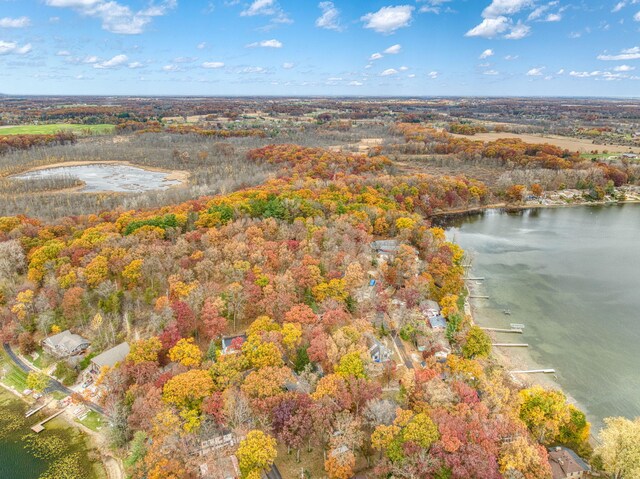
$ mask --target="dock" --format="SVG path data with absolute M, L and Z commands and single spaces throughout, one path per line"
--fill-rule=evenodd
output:
M 464 280 L 475 281 L 484 281 L 485 279 L 485 277 L 465 277 Z
M 64 412 L 64 408 L 59 411 L 33 426 L 31 428 L 35 433 L 39 433 L 43 431 L 45 429 L 44 424 L 55 418 Z
M 493 343 L 492 346 L 501 347 L 527 347 L 530 345 L 523 343 Z
M 510 373 L 515 374 L 534 374 L 538 373 L 547 374 L 553 374 L 555 373 L 555 369 L 534 369 L 532 370 L 518 370 L 510 371 Z
M 523 330 L 522 329 L 518 329 L 512 328 L 511 329 L 499 328 L 481 327 L 482 330 L 493 332 L 504 333 L 513 333 L 522 334 Z
M 45 407 L 46 407 L 48 403 L 45 403 L 37 407 L 26 412 L 25 417 L 28 418 L 35 414 L 41 410 Z
M 471 299 L 490 299 L 490 297 L 489 296 L 477 295 L 469 295 L 468 297 Z

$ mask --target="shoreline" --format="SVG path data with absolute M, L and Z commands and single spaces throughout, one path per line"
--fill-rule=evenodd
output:
M 91 430 L 78 421 L 65 409 L 64 413 L 58 416 L 57 419 L 65 423 L 66 427 L 70 427 L 77 430 L 83 435 L 83 439 L 91 449 L 98 453 L 100 461 L 95 464 L 99 464 L 106 479 L 124 479 L 125 476 L 121 461 L 111 454 L 105 454 L 103 446 L 104 439 L 96 432 Z M 0 388 L 9 393 L 16 399 L 29 406 L 31 404 L 24 395 L 0 381 Z
M 179 183 L 174 185 L 170 185 L 169 188 L 173 188 L 185 186 L 189 182 L 190 174 L 188 171 L 178 170 L 170 170 L 158 167 L 142 165 L 123 160 L 101 160 L 97 161 L 83 160 L 76 161 L 60 162 L 24 168 L 10 173 L 6 173 L 0 177 L 10 178 L 16 175 L 25 174 L 36 171 L 40 171 L 65 167 L 70 167 L 92 165 L 118 165 L 127 166 L 140 169 L 145 171 L 163 173 L 167 174 L 165 179 L 169 181 L 178 181 Z M 52 190 L 51 193 L 73 190 L 82 186 L 58 190 Z

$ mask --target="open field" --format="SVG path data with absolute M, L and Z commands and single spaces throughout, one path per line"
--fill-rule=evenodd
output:
M 625 153 L 627 152 L 640 153 L 640 148 L 620 145 L 605 145 L 595 144 L 588 140 L 552 135 L 525 134 L 503 133 L 489 132 L 491 133 L 481 133 L 471 136 L 465 135 L 451 134 L 455 137 L 488 142 L 504 138 L 518 138 L 527 143 L 547 143 L 572 151 L 578 151 L 584 153 L 588 153 L 595 150 L 603 151 L 605 150 L 611 153 Z
M 53 134 L 62 130 L 67 131 L 71 130 L 72 131 L 81 134 L 106 134 L 114 132 L 114 125 L 106 124 L 89 125 L 79 124 L 71 124 L 57 123 L 55 124 L 31 125 L 9 126 L 0 126 L 0 135 L 25 135 L 29 134 L 33 135 L 46 134 Z

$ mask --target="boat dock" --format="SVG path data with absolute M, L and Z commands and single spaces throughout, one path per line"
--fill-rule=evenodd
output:
M 501 347 L 527 347 L 530 345 L 523 343 L 493 343 L 492 346 Z
M 517 329 L 513 328 L 509 329 L 501 328 L 481 327 L 482 330 L 493 332 L 504 333 L 513 333 L 522 334 L 524 330 L 520 329 Z
M 64 412 L 64 408 L 59 411 L 33 426 L 31 428 L 35 433 L 39 433 L 43 431 L 45 429 L 44 424 L 55 418 Z
M 44 408 L 49 403 L 45 403 L 41 405 L 26 412 L 25 417 L 28 418 L 35 414 Z

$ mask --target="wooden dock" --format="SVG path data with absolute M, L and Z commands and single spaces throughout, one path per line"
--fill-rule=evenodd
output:
M 485 279 L 485 277 L 465 277 L 464 280 L 473 281 L 484 281 Z
M 26 412 L 25 417 L 28 418 L 35 414 L 41 410 L 45 407 L 46 407 L 48 403 L 45 403 L 37 407 Z
M 525 347 L 525 348 L 529 346 L 528 344 L 520 343 L 493 343 L 492 346 L 501 347 Z
M 489 296 L 477 295 L 469 295 L 468 297 L 471 299 L 490 299 Z
M 513 333 L 522 334 L 524 330 L 520 329 L 516 329 L 512 328 L 513 329 L 498 328 L 482 327 L 480 328 L 486 331 L 502 333 Z
M 31 428 L 35 433 L 39 433 L 43 431 L 45 429 L 44 424 L 55 418 L 64 412 L 64 408 L 50 416 L 44 420 L 31 427 Z

